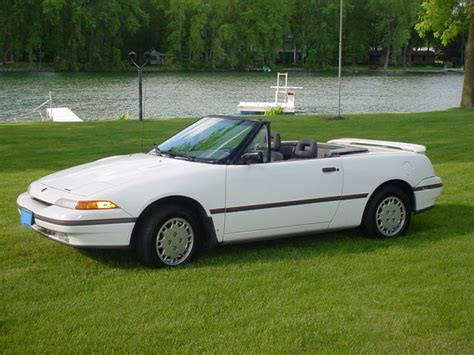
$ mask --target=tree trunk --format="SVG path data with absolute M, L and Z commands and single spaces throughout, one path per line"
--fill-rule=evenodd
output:
M 388 68 L 389 63 L 390 59 L 390 44 L 387 48 L 385 60 L 384 65 L 384 69 L 387 70 Z
M 293 45 L 294 43 L 293 54 L 293 64 L 296 65 L 297 63 L 297 51 L 296 44 L 294 41 Z
M 408 49 L 408 45 L 407 43 L 404 47 L 403 54 L 403 67 L 405 67 L 406 69 L 407 63 L 407 55 Z
M 27 51 L 28 55 L 29 67 L 32 68 L 34 60 L 33 55 L 33 46 L 31 45 L 29 45 Z
M 469 32 L 467 44 L 466 49 L 466 61 L 464 75 L 463 91 L 462 92 L 461 107 L 474 107 L 474 92 L 473 88 L 474 84 L 474 1 L 470 0 L 470 17 Z
M 387 31 L 387 46 L 386 55 L 384 63 L 384 70 L 387 70 L 390 62 L 391 51 L 393 35 L 392 29 L 390 25 Z
M 92 66 L 93 62 L 93 58 L 94 40 L 94 32 L 92 29 L 90 33 L 89 43 L 88 60 L 89 65 Z

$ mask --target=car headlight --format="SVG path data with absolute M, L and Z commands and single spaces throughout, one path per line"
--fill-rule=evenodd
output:
M 120 207 L 113 202 L 106 200 L 97 200 L 79 201 L 61 198 L 55 202 L 55 205 L 62 207 L 71 209 L 84 210 L 94 210 L 115 209 Z

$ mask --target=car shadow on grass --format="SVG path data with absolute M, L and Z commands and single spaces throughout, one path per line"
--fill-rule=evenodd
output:
M 413 216 L 410 228 L 407 234 L 398 238 L 378 239 L 366 238 L 358 228 L 336 232 L 331 232 L 238 244 L 223 245 L 210 250 L 203 251 L 195 261 L 184 267 L 191 268 L 211 267 L 267 261 L 303 260 L 322 256 L 327 257 L 344 254 L 363 253 L 369 253 L 386 248 L 414 248 L 426 243 L 432 243 L 449 238 L 455 238 L 473 232 L 474 226 L 472 219 L 474 212 L 474 206 L 455 204 L 439 204 L 435 209 L 422 214 Z M 85 249 L 79 251 L 84 255 L 113 268 L 134 269 L 143 267 L 134 257 L 133 253 L 128 250 L 95 250 Z
M 474 232 L 474 222 L 472 218 L 474 214 L 474 206 L 455 204 L 442 204 L 431 210 L 422 214 L 412 216 L 411 224 L 407 234 L 401 237 L 384 239 L 372 239 L 365 236 L 359 228 L 341 231 L 300 236 L 241 244 L 227 245 L 204 252 L 196 263 L 197 267 L 219 266 L 223 264 L 239 264 L 255 262 L 286 260 L 303 260 L 318 257 L 329 257 L 344 254 L 372 253 L 382 249 L 397 248 L 413 249 L 426 244 L 433 244 L 441 240 L 456 238 Z
M 77 249 L 77 251 L 86 257 L 90 258 L 102 264 L 106 265 L 111 268 L 124 269 L 135 269 L 144 268 L 144 266 L 134 257 L 133 252 L 128 249 Z

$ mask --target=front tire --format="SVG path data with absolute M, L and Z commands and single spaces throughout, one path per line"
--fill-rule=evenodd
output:
M 192 212 L 181 206 L 177 205 L 168 205 L 155 207 L 145 215 L 137 232 L 135 248 L 136 254 L 139 260 L 145 265 L 151 267 L 173 267 L 185 264 L 189 262 L 193 259 L 200 247 L 200 237 L 201 233 L 197 219 Z
M 386 186 L 375 192 L 369 201 L 365 213 L 362 227 L 365 233 L 369 236 L 382 239 L 404 235 L 410 223 L 412 210 L 409 198 L 403 190 L 395 186 Z

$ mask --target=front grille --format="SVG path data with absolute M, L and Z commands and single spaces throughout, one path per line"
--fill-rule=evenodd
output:
M 49 229 L 43 227 L 36 224 L 34 224 L 33 227 L 34 230 L 47 237 L 63 243 L 69 243 L 69 238 L 67 234 L 61 232 L 53 231 Z

